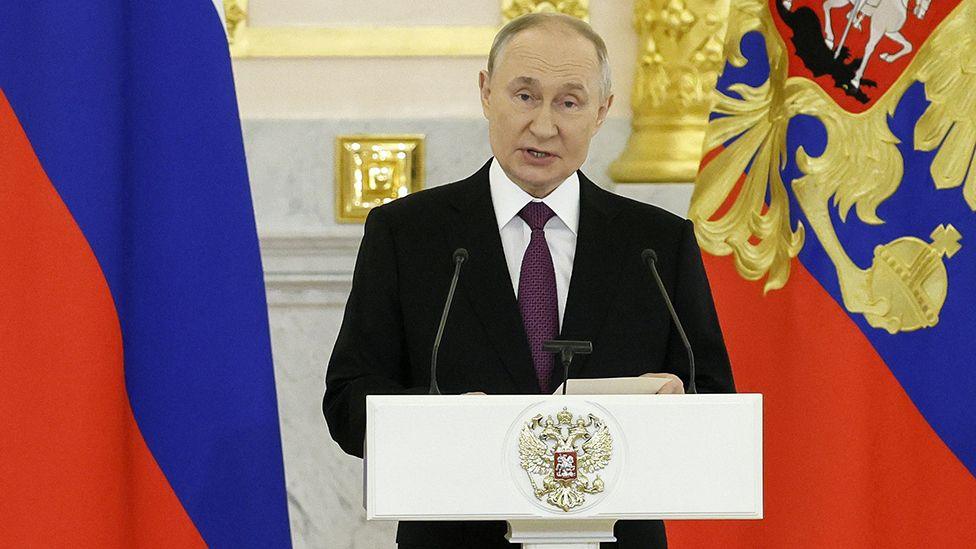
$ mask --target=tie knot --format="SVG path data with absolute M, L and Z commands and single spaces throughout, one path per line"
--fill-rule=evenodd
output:
M 533 230 L 537 230 L 542 229 L 545 225 L 555 214 L 553 210 L 543 202 L 533 202 L 528 203 L 518 214 L 529 226 Z

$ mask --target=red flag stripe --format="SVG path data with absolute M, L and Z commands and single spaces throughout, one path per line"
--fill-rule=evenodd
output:
M 761 284 L 744 281 L 736 272 L 731 259 L 704 255 L 739 391 L 764 393 L 764 425 L 765 517 L 764 521 L 670 522 L 667 529 L 671 548 L 716 547 L 741 548 L 772 547 L 976 547 L 976 480 L 935 434 L 855 323 L 797 260 L 793 262 L 789 286 L 763 296 Z
M 202 539 L 174 494 L 142 438 L 128 402 L 124 380 L 121 332 L 114 304 L 100 268 L 86 240 L 44 172 L 6 97 L 0 92 L 0 328 L 0 383 L 5 398 L 0 399 L 0 539 L 6 547 L 124 547 L 145 546 L 202 547 Z

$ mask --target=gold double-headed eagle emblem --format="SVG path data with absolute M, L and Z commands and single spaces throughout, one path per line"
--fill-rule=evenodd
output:
M 813 80 L 789 76 L 789 51 L 774 25 L 768 0 L 739 0 L 732 3 L 725 52 L 727 63 L 738 68 L 748 64 L 741 45 L 746 34 L 757 31 L 763 33 L 770 70 L 768 79 L 756 87 L 739 82 L 716 92 L 715 116 L 709 123 L 704 150 L 721 151 L 701 169 L 689 211 L 701 248 L 714 256 L 733 256 L 736 269 L 745 280 L 764 280 L 765 292 L 782 288 L 789 279 L 792 262 L 802 249 L 809 226 L 835 267 L 845 309 L 863 315 L 870 325 L 893 334 L 935 327 L 950 287 L 944 262 L 961 249 L 961 233 L 949 223 L 938 224 L 930 234 L 931 243 L 910 234 L 876 247 L 870 266 L 856 264 L 839 239 L 830 207 L 843 223 L 852 210 L 863 223 L 874 227 L 884 222 L 876 210 L 897 191 L 905 176 L 903 155 L 888 122 L 906 91 L 917 82 L 925 83 L 927 106 L 914 125 L 914 149 L 933 152 L 930 170 L 935 189 L 962 188 L 962 199 L 976 213 L 976 182 L 973 152 L 976 146 L 973 53 L 976 0 L 963 0 L 921 46 L 909 66 L 870 108 L 861 114 L 844 111 Z M 787 127 L 797 115 L 816 118 L 827 132 L 827 145 L 818 157 L 801 147 L 794 154 L 801 176 L 786 183 L 780 172 L 788 162 Z M 791 202 L 787 184 L 809 224 L 791 225 Z
M 597 473 L 608 466 L 612 458 L 613 439 L 605 422 L 592 414 L 576 416 L 565 407 L 553 416 L 536 415 L 526 422 L 519 435 L 519 454 L 521 467 L 526 473 L 536 498 L 542 502 L 566 512 L 583 504 L 587 494 L 596 494 L 604 491 L 604 482 Z

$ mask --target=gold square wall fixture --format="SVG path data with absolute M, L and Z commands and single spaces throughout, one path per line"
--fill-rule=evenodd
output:
M 335 171 L 336 221 L 341 222 L 362 222 L 372 208 L 389 202 L 423 188 L 424 180 L 424 135 L 407 134 L 403 135 L 346 135 L 336 137 Z

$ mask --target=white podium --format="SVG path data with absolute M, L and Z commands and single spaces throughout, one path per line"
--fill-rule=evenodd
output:
M 729 395 L 608 395 L 368 396 L 364 495 L 367 520 L 506 520 L 509 525 L 508 539 L 528 549 L 598 548 L 601 541 L 613 541 L 613 524 L 619 519 L 760 519 L 763 515 L 762 478 L 762 396 L 757 394 Z

